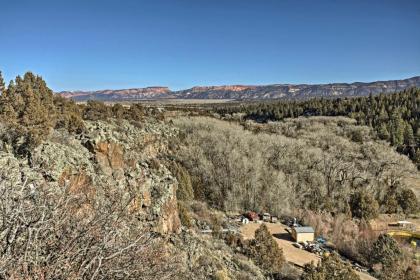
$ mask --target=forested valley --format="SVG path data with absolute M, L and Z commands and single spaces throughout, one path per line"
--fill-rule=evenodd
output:
M 241 104 L 237 106 L 225 106 L 221 105 L 216 107 L 215 111 L 223 115 L 227 114 L 240 113 L 245 114 L 244 118 L 254 120 L 261 122 L 274 121 L 279 121 L 288 118 L 295 118 L 301 116 L 345 116 L 356 120 L 357 124 L 372 127 L 377 133 L 378 138 L 390 142 L 401 153 L 409 156 L 417 165 L 420 169 L 420 89 L 413 88 L 404 91 L 392 94 L 382 94 L 374 96 L 349 98 L 319 98 L 302 101 L 258 102 L 254 104 Z
M 360 264 L 376 279 L 418 279 L 418 249 L 411 246 L 409 241 L 395 239 L 379 227 L 392 219 L 408 219 L 417 225 L 419 218 L 419 89 L 412 89 L 399 93 L 358 98 L 330 99 L 314 99 L 303 101 L 211 104 L 179 109 L 152 104 L 110 104 L 94 101 L 79 104 L 54 94 L 41 77 L 29 72 L 6 85 L 0 75 L 0 191 L 2 195 L 0 211 L 0 278 L 9 279 L 222 279 L 345 279 L 360 279 L 349 261 Z M 270 214 L 279 218 L 278 226 L 292 218 L 304 225 L 314 227 L 315 234 L 335 245 L 331 255 L 317 256 L 318 264 L 309 262 L 298 267 L 290 262 L 288 250 L 277 246 L 279 237 L 269 231 L 275 223 L 260 223 L 249 239 L 242 230 L 244 225 L 234 219 L 249 211 Z

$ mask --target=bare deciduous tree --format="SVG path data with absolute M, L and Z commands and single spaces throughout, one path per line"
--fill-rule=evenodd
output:
M 116 191 L 107 195 L 100 201 L 88 201 L 85 195 L 75 194 L 46 185 L 35 185 L 26 181 L 19 185 L 11 186 L 0 180 L 0 194 L 2 198 L 0 202 L 0 278 L 7 279 L 161 279 L 169 279 L 178 273 L 179 269 L 176 259 L 165 247 L 162 239 L 151 231 L 145 229 L 127 209 L 127 205 L 122 198 L 121 194 Z

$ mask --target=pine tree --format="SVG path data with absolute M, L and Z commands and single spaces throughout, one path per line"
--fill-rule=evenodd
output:
M 410 124 L 408 123 L 406 123 L 404 133 L 404 144 L 410 146 L 415 145 L 415 140 L 413 130 Z
M 390 136 L 390 135 L 388 131 L 387 126 L 385 123 L 382 123 L 379 129 L 378 134 L 379 138 L 383 140 L 388 140 Z
M 5 91 L 6 88 L 4 80 L 2 74 L 1 70 L 0 72 L 0 95 L 2 95 Z
M 394 112 L 392 115 L 391 120 L 391 141 L 393 145 L 398 146 L 402 145 L 404 141 L 404 135 L 405 125 L 403 120 L 398 112 Z

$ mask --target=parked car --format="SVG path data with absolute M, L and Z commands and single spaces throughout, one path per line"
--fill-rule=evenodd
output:
M 309 243 L 306 241 L 300 241 L 299 244 L 306 248 L 307 246 L 308 248 Z
M 252 211 L 250 211 L 246 213 L 245 214 L 244 216 L 250 220 L 248 221 L 255 221 L 259 220 L 259 217 L 257 213 Z
M 262 220 L 266 222 L 270 222 L 271 218 L 271 215 L 268 213 L 263 213 L 262 218 Z

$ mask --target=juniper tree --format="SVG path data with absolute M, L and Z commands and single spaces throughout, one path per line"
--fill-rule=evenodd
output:
M 266 224 L 262 224 L 259 229 L 255 230 L 255 243 L 252 249 L 253 258 L 257 264 L 271 274 L 279 273 L 285 261 L 282 250 L 272 236 L 267 227 Z
M 371 264 L 380 263 L 384 265 L 390 265 L 395 262 L 401 257 L 402 253 L 397 242 L 390 236 L 386 234 L 381 234 L 378 238 L 374 243 L 372 247 L 371 254 Z
M 351 196 L 350 201 L 350 206 L 352 214 L 355 217 L 368 220 L 377 217 L 378 215 L 379 204 L 378 203 L 373 196 L 365 191 L 357 191 Z

